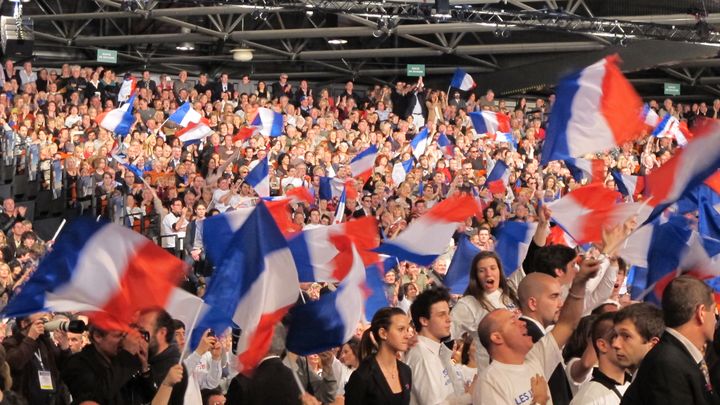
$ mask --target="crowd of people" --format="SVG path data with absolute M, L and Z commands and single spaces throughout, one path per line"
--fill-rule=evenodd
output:
M 334 350 L 302 357 L 286 351 L 284 325 L 277 325 L 268 353 L 250 376 L 234 370 L 233 332 L 206 330 L 196 350 L 186 349 L 185 324 L 161 309 L 149 308 L 126 330 L 105 330 L 93 324 L 67 331 L 68 323 L 89 320 L 79 313 L 40 313 L 4 322 L 0 331 L 0 404 L 318 404 L 713 404 L 720 403 L 720 353 L 715 334 L 717 311 L 711 287 L 692 277 L 680 276 L 667 286 L 660 306 L 630 301 L 626 283 L 627 266 L 616 251 L 634 225 L 632 221 L 604 232 L 602 242 L 586 251 L 559 244 L 550 237 L 550 210 L 546 205 L 583 185 L 563 162 L 538 163 L 555 96 L 498 100 L 491 89 L 480 93 L 425 88 L 423 80 L 357 88 L 350 80 L 338 94 L 327 88 L 313 88 L 307 80 L 291 81 L 285 73 L 272 83 L 222 74 L 217 78 L 160 75 L 158 82 L 145 70 L 136 79 L 135 120 L 127 136 L 119 137 L 98 125 L 97 116 L 116 107 L 123 78 L 111 69 L 64 65 L 60 70 L 34 68 L 28 61 L 19 69 L 8 59 L 0 76 L 0 119 L 3 162 L 64 201 L 66 216 L 93 215 L 137 230 L 189 264 L 183 288 L 202 297 L 213 276 L 213 266 L 205 256 L 202 222 L 206 217 L 256 205 L 261 200 L 245 178 L 262 159 L 270 159 L 270 194 L 277 197 L 304 186 L 315 201 L 291 203 L 292 232 L 333 224 L 339 199 L 320 199 L 320 177 L 333 177 L 345 184 L 353 179 L 348 165 L 354 156 L 374 144 L 380 149 L 369 179 L 353 181 L 357 196 L 348 198 L 340 217 L 343 222 L 369 216 L 376 218 L 380 239 L 393 239 L 413 221 L 446 197 L 463 193 L 476 196 L 483 212 L 462 222 L 444 254 L 427 267 L 401 260 L 383 275 L 388 305 L 358 327 L 357 336 Z M 25 207 L 7 197 L 0 213 L 0 306 L 4 306 L 21 289 L 53 242 L 39 239 Z M 604 160 L 604 187 L 616 188 L 610 171 L 646 175 L 661 166 L 678 148 L 673 139 L 646 136 L 595 156 Z M 521 267 L 507 276 L 496 250 L 495 230 L 505 221 L 537 222 L 538 227 Z M 457 243 L 463 234 L 481 251 L 471 263 L 467 288 L 462 296 L 452 294 L 442 285 Z M 175 134 L 180 128 L 167 117 L 186 101 L 207 120 L 213 132 L 199 143 L 183 145 Z M 648 103 L 661 117 L 670 114 L 692 126 L 701 117 L 720 119 L 720 102 L 681 105 L 669 100 Z M 493 135 L 475 133 L 468 113 L 488 109 L 509 116 L 512 142 L 498 142 Z M 270 108 L 283 115 L 283 136 L 239 135 L 261 107 Z M 393 165 L 414 158 L 409 140 L 426 127 L 432 140 L 399 185 L 393 179 Z M 488 173 L 500 159 L 511 169 L 507 188 L 491 193 L 484 185 Z M 326 283 L 303 283 L 303 300 L 315 300 L 334 288 Z M 453 143 L 450 154 L 435 142 L 442 133 Z

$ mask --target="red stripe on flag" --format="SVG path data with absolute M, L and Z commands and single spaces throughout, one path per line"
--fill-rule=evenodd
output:
M 614 54 L 606 58 L 605 69 L 605 75 L 602 82 L 601 111 L 607 122 L 614 136 L 617 145 L 640 137 L 645 126 L 642 118 L 643 104 L 641 99 L 631 84 L 624 76 L 618 66 L 620 59 L 618 55 Z
M 462 222 L 477 213 L 478 207 L 473 198 L 473 197 L 466 195 L 454 196 L 442 201 L 431 208 L 427 213 L 428 217 L 436 219 L 440 221 L 449 222 Z
M 269 349 L 276 324 L 279 323 L 291 307 L 287 306 L 270 313 L 266 313 L 262 315 L 256 328 L 251 336 L 246 350 L 238 355 L 238 360 L 243 374 L 250 374 L 262 358 L 266 356 Z
M 354 220 L 344 223 L 346 235 L 351 239 L 362 259 L 366 267 L 379 261 L 379 255 L 371 250 L 379 246 L 380 240 L 378 230 L 377 220 L 374 217 L 367 216 Z
M 128 266 L 121 278 L 119 288 L 103 307 L 104 313 L 97 313 L 92 315 L 93 321 L 103 328 L 119 330 L 124 330 L 134 319 L 137 312 L 145 309 L 159 307 L 164 309 L 171 293 L 181 280 L 185 272 L 186 264 L 157 245 L 149 241 L 141 247 L 128 262 Z
M 720 171 L 718 172 L 706 179 L 704 183 L 716 192 L 720 194 Z

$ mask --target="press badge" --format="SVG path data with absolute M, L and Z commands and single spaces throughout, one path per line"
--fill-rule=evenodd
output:
M 39 382 L 41 390 L 54 390 L 53 385 L 51 373 L 49 371 L 45 371 L 40 370 L 38 373 Z

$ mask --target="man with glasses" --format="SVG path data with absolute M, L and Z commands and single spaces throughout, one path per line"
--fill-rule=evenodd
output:
M 713 387 L 705 357 L 711 348 L 707 343 L 713 341 L 718 313 L 712 288 L 699 279 L 689 276 L 680 276 L 670 282 L 664 290 L 662 298 L 662 309 L 666 328 L 657 345 L 651 349 L 642 361 L 632 383 L 623 397 L 622 404 L 682 404 L 707 405 L 720 403 L 717 387 Z
M 471 146 L 469 150 L 467 162 L 468 160 L 471 164 L 473 170 L 480 170 L 485 169 L 485 160 L 477 147 Z
M 278 99 L 287 92 L 287 88 L 289 84 L 288 81 L 288 75 L 282 72 L 280 76 L 278 82 L 273 83 L 271 86 L 272 95 L 271 95 L 273 99 Z
M 90 344 L 85 346 L 81 352 L 69 358 L 62 371 L 63 380 L 68 387 L 75 403 L 91 401 L 101 404 L 140 404 L 152 401 L 156 388 L 152 378 L 148 361 L 148 342 L 141 334 L 134 331 L 129 335 L 125 332 L 116 330 L 108 331 L 92 325 L 89 332 Z
M 353 218 L 361 218 L 365 216 L 375 216 L 375 211 L 372 206 L 372 198 L 370 194 L 365 194 L 362 198 L 360 207 L 352 213 Z

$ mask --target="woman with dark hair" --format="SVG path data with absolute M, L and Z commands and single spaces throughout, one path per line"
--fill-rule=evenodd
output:
M 359 358 L 360 358 L 359 350 L 360 340 L 356 337 L 352 337 L 351 339 L 340 347 L 337 357 L 340 363 L 339 367 L 335 370 L 338 383 L 338 390 L 336 395 L 344 395 L 345 390 L 345 386 L 348 382 L 352 374 L 359 366 L 360 362 Z
M 476 255 L 472 262 L 468 286 L 463 296 L 451 310 L 452 323 L 451 336 L 456 339 L 461 338 L 464 332 L 470 333 L 477 340 L 477 329 L 480 322 L 488 313 L 496 309 L 506 309 L 514 310 L 520 307 L 516 293 L 510 286 L 504 274 L 501 261 L 497 254 L 491 251 L 484 251 Z M 488 352 L 476 341 L 478 360 L 478 373 L 489 365 L 489 357 Z
M 398 360 L 398 355 L 408 350 L 408 342 L 411 334 L 408 316 L 399 308 L 387 307 L 379 310 L 373 317 L 370 328 L 364 332 L 359 346 L 360 364 L 357 370 L 353 372 L 348 383 L 345 388 L 345 405 L 406 405 L 410 404 L 411 382 L 411 370 L 407 365 Z

